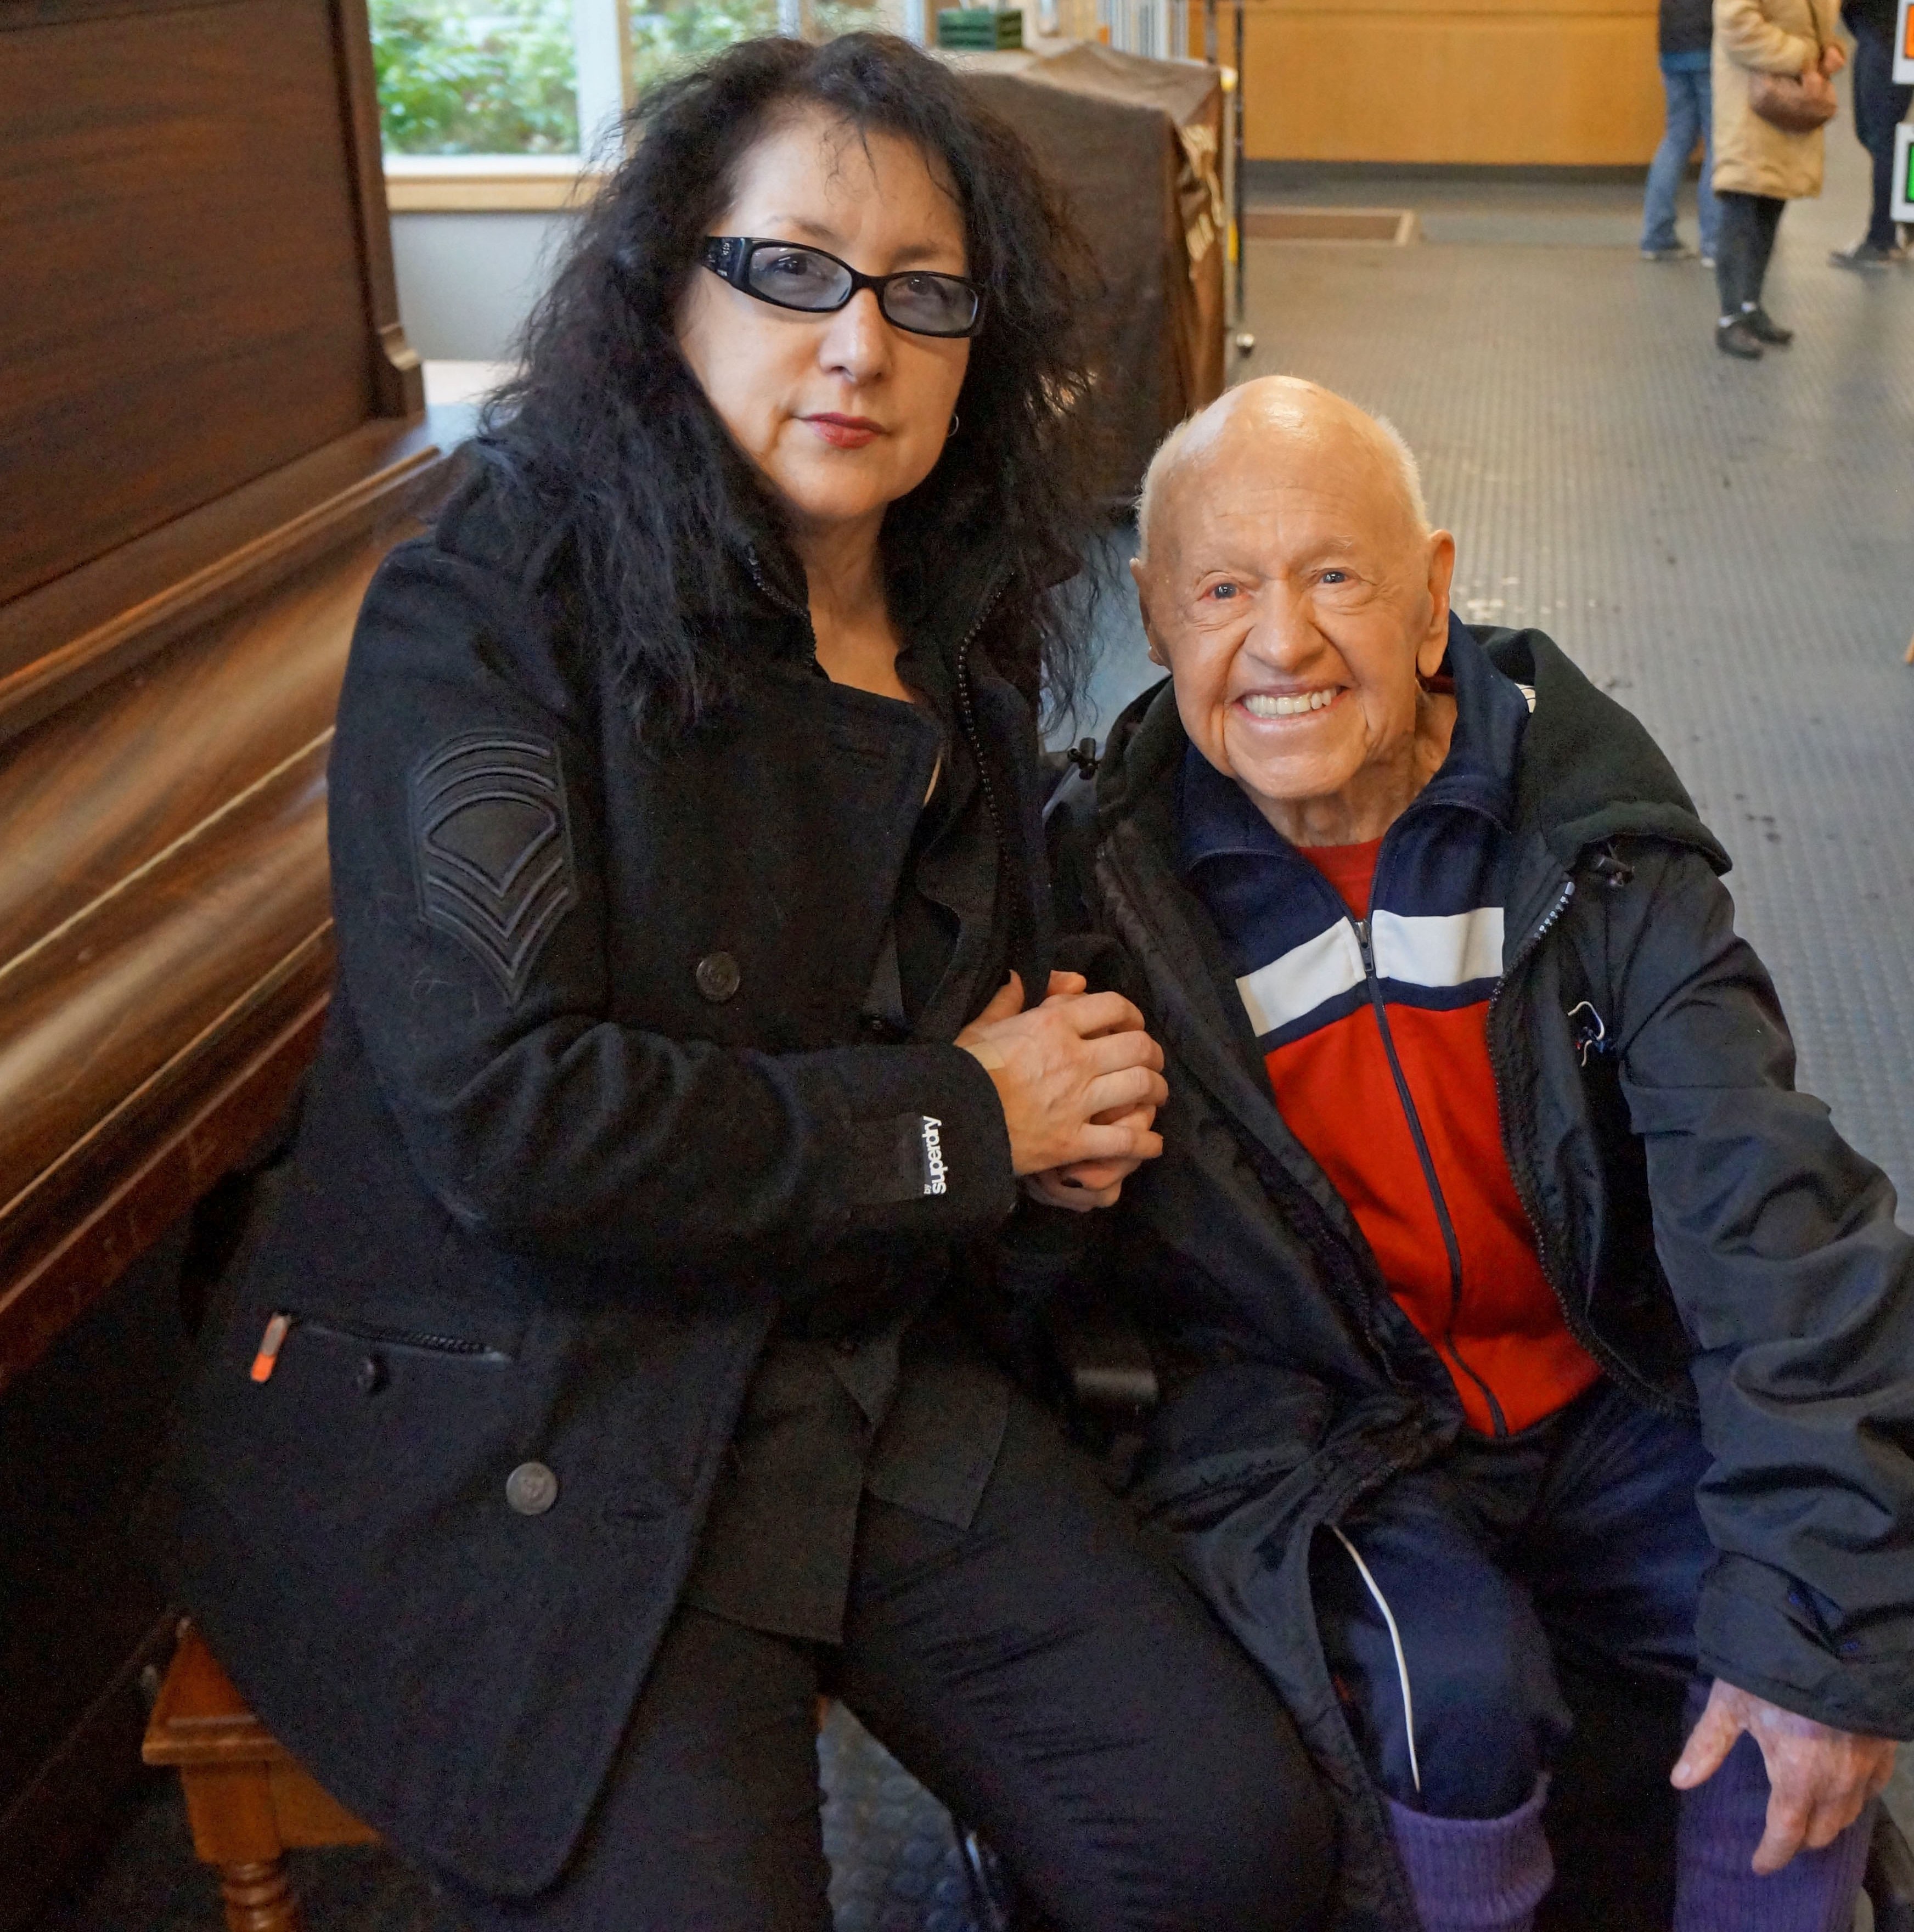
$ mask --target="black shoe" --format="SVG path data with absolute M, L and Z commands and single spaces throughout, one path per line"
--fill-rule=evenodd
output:
M 1758 306 L 1753 311 L 1747 313 L 1744 318 L 1750 331 L 1760 343 L 1777 347 L 1787 347 L 1795 338 L 1795 332 L 1776 323 L 1763 308 Z
M 1716 338 L 1718 348 L 1725 353 L 1742 360 L 1760 360 L 1764 352 L 1760 343 L 1750 325 L 1750 318 L 1744 315 L 1722 320 L 1718 322 Z
M 1885 248 L 1864 240 L 1850 250 L 1833 251 L 1828 258 L 1832 265 L 1865 272 L 1884 269 L 1905 260 L 1905 254 L 1898 247 Z

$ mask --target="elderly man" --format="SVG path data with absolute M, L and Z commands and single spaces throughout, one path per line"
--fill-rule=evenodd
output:
M 1733 930 L 1724 853 L 1648 735 L 1539 633 L 1472 629 L 1450 613 L 1454 540 L 1429 526 L 1412 459 L 1394 431 L 1309 383 L 1273 379 L 1239 388 L 1172 436 L 1149 472 L 1135 572 L 1153 656 L 1172 674 L 1118 723 L 1095 781 L 1065 787 L 1050 820 L 1064 920 L 1147 1012 L 1168 1057 L 1163 1160 L 1129 1179 L 1120 1215 L 1048 1224 L 1100 1242 L 1077 1291 L 1126 1293 L 1174 1366 L 1141 1467 L 1140 1493 L 1180 1535 L 1190 1573 L 1283 1690 L 1345 1808 L 1342 1925 L 1522 1928 L 1552 1881 L 1542 1795 L 1569 1727 L 1558 1671 L 1690 1683 L 1674 1917 L 1678 1932 L 1830 1932 L 1851 1924 L 1871 1807 L 1914 1718 L 1914 1245 L 1894 1227 L 1892 1190 L 1792 1084 L 1792 1050 L 1768 976 Z M 1103 1198 L 1115 1175 L 1047 1176 L 1040 1196 Z

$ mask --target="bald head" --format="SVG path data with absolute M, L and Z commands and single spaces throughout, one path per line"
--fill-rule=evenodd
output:
M 1343 398 L 1306 382 L 1274 377 L 1233 390 L 1172 435 L 1152 462 L 1139 508 L 1141 553 L 1132 565 L 1152 656 L 1172 670 L 1177 706 L 1191 742 L 1219 770 L 1237 782 L 1283 835 L 1300 844 L 1353 843 L 1379 836 L 1441 759 L 1454 701 L 1431 687 L 1446 654 L 1454 539 L 1430 528 L 1413 458 L 1395 431 Z
M 1156 450 L 1144 476 L 1138 506 L 1139 556 L 1147 560 L 1169 516 L 1178 508 L 1187 482 L 1199 485 L 1203 472 L 1233 462 L 1285 458 L 1352 472 L 1370 490 L 1392 502 L 1414 538 L 1426 538 L 1430 527 L 1417 460 L 1400 431 L 1334 392 L 1300 378 L 1271 376 L 1239 386 L 1172 430 Z

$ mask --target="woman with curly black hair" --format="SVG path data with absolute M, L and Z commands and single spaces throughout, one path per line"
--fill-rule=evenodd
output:
M 281 1214 L 252 1262 L 199 1408 L 186 1475 L 184 1595 L 239 1685 L 332 1792 L 443 1880 L 470 1926 L 798 1932 L 829 1924 L 814 1738 L 816 1697 L 833 1691 L 1002 1852 L 1048 1920 L 1084 1932 L 1301 1926 L 1325 1888 L 1327 1814 L 1287 1716 L 1077 1455 L 969 1337 L 959 1308 L 1018 1191 L 1093 1210 L 1154 1152 L 1162 1056 L 1127 1003 L 1050 970 L 1033 704 L 1070 685 L 1076 644 L 1058 597 L 1084 542 L 1072 241 L 1024 151 L 936 62 L 896 40 L 750 43 L 656 93 L 530 330 L 526 373 L 492 412 L 465 486 L 428 536 L 394 553 L 367 597 L 340 711 L 332 820 L 340 982 Z

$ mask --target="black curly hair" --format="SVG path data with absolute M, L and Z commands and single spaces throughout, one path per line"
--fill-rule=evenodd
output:
M 508 528 L 532 550 L 562 528 L 568 536 L 590 632 L 612 652 L 638 712 L 687 725 L 724 692 L 738 667 L 726 662 L 724 614 L 738 603 L 737 558 L 753 548 L 801 585 L 770 489 L 724 430 L 677 347 L 675 320 L 703 241 L 724 212 L 742 157 L 782 113 L 814 104 L 861 132 L 880 131 L 911 140 L 947 172 L 964 217 L 969 274 L 987 288 L 986 315 L 958 400 L 962 425 L 924 483 L 890 508 L 882 539 L 887 587 L 896 609 L 965 576 L 985 554 L 1009 568 L 983 640 L 1004 674 L 1060 710 L 1080 689 L 1085 632 L 1082 596 L 1063 587 L 1078 573 L 1096 512 L 1086 480 L 1088 384 L 1078 343 L 1088 257 L 1021 138 L 969 99 L 951 69 L 900 38 L 858 32 L 817 46 L 784 38 L 745 42 L 646 94 L 633 113 L 628 155 L 596 201 L 524 335 L 524 371 L 490 406 L 475 451 Z

